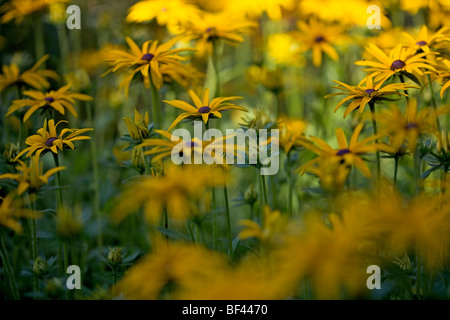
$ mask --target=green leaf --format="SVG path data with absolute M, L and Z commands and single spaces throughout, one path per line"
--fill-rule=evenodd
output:
M 190 239 L 185 235 L 179 232 L 169 229 L 162 228 L 160 227 L 156 227 L 156 231 L 157 230 L 163 234 L 173 239 L 183 240 L 186 241 L 190 241 Z
M 419 80 L 412 74 L 405 71 L 403 71 L 402 74 L 403 74 L 418 85 L 421 86 L 421 84 Z

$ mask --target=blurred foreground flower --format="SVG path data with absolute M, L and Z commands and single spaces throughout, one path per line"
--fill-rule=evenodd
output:
M 15 169 L 20 172 L 15 174 L 11 173 L 0 174 L 0 179 L 9 179 L 18 181 L 19 184 L 17 189 L 18 195 L 22 195 L 27 190 L 31 193 L 35 192 L 39 189 L 45 184 L 47 184 L 50 177 L 56 173 L 67 168 L 63 167 L 56 167 L 49 170 L 43 173 L 43 165 L 40 161 L 40 157 L 37 155 L 31 157 L 30 161 L 30 165 L 28 167 L 22 160 L 18 160 L 19 164 Z
M 49 57 L 49 55 L 46 55 L 38 61 L 28 70 L 21 72 L 16 64 L 13 63 L 8 66 L 4 64 L 2 68 L 3 74 L 0 75 L 0 93 L 7 88 L 16 85 L 20 87 L 25 84 L 34 88 L 34 89 L 41 90 L 49 88 L 50 84 L 47 78 L 55 80 L 59 80 L 59 75 L 55 71 L 47 69 L 39 69 L 43 62 L 45 62 Z
M 4 198 L 0 198 L 0 228 L 4 226 L 10 229 L 19 234 L 23 234 L 23 228 L 20 222 L 20 219 L 23 218 L 35 219 L 39 217 L 38 213 L 29 209 L 21 207 L 24 205 L 20 199 L 16 199 L 16 192 L 11 192 Z M 0 179 L 2 179 L 1 176 L 0 174 Z
M 16 23 L 21 23 L 24 19 L 26 17 L 33 14 L 47 9 L 51 4 L 59 2 L 70 2 L 70 0 L 11 0 L 0 7 L 0 13 L 6 13 L 0 18 L 0 23 L 6 23 L 14 19 Z

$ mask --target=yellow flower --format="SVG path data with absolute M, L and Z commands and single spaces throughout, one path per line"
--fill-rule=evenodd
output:
M 206 52 L 207 54 L 211 55 L 213 51 L 214 43 L 219 40 L 223 40 L 227 43 L 234 45 L 244 41 L 243 35 L 247 33 L 257 25 L 255 23 L 239 15 L 233 15 L 226 11 L 215 13 L 204 12 L 198 17 L 189 20 L 186 24 L 182 25 L 180 34 L 190 40 L 196 40 L 197 55 L 204 56 Z
M 197 213 L 198 209 L 194 201 L 202 200 L 208 187 L 222 186 L 225 181 L 224 173 L 222 169 L 205 166 L 189 165 L 183 167 L 175 165 L 171 165 L 167 167 L 164 177 L 142 177 L 122 194 L 119 198 L 118 204 L 114 209 L 112 215 L 114 220 L 119 221 L 143 206 L 146 219 L 151 222 L 156 222 L 159 218 L 164 208 L 166 208 L 169 216 L 177 220 L 184 220 Z
M 52 70 L 45 69 L 39 69 L 42 63 L 48 59 L 49 55 L 45 55 L 45 56 L 35 63 L 31 69 L 21 72 L 16 64 L 7 65 L 3 65 L 2 69 L 3 73 L 0 76 L 0 93 L 7 88 L 11 86 L 16 85 L 20 86 L 25 84 L 34 88 L 38 90 L 46 89 L 50 87 L 50 83 L 48 82 L 47 77 L 58 81 L 59 77 L 58 74 Z
M 283 33 L 275 33 L 268 36 L 267 52 L 274 64 L 279 65 L 285 65 L 290 66 L 303 67 L 305 63 L 305 60 L 302 54 L 303 51 L 305 51 L 303 43 L 299 42 L 291 34 Z
M 382 111 L 377 118 L 380 125 L 380 132 L 381 132 L 389 136 L 390 143 L 395 150 L 398 149 L 405 143 L 408 150 L 412 152 L 416 149 L 417 141 L 420 135 L 428 133 L 433 133 L 437 130 L 436 125 L 436 115 L 434 111 L 431 107 L 424 108 L 418 112 L 417 107 L 417 102 L 414 98 L 408 102 L 404 115 L 396 105 L 394 105 L 388 110 Z M 438 114 L 445 111 L 442 109 L 438 110 Z
M 248 16 L 251 18 L 259 18 L 265 12 L 269 18 L 269 19 L 277 21 L 282 19 L 283 14 L 283 10 L 292 10 L 295 8 L 296 2 L 292 0 L 261 0 L 257 1 L 251 0 L 227 0 L 225 6 L 223 10 L 231 13 L 237 15 L 241 15 L 243 14 Z
M 178 152 L 179 156 L 184 158 L 185 163 L 193 163 L 196 155 L 201 157 L 205 154 L 210 155 L 216 164 L 220 164 L 224 162 L 224 158 L 233 157 L 236 155 L 236 149 L 239 149 L 239 146 L 232 144 L 227 144 L 225 141 L 233 136 L 231 135 L 207 141 L 200 140 L 195 137 L 188 141 L 184 141 L 180 138 L 166 131 L 160 130 L 155 130 L 155 132 L 167 139 L 146 139 L 137 147 L 153 147 L 149 150 L 144 152 L 144 154 L 153 156 L 152 162 L 157 162 L 171 156 L 175 149 L 182 141 L 186 147 L 187 146 L 189 150 L 189 154 L 184 154 L 182 149 Z M 233 150 L 232 154 L 227 153 L 228 150 Z M 217 152 L 217 148 L 221 150 L 221 152 Z
M 366 138 L 359 142 L 357 142 L 363 126 L 361 122 L 355 129 L 350 140 L 350 143 L 348 143 L 342 128 L 336 128 L 336 137 L 338 142 L 339 148 L 335 150 L 324 141 L 316 137 L 311 136 L 310 139 L 313 141 L 308 143 L 303 143 L 304 146 L 320 156 L 310 161 L 301 167 L 301 175 L 310 167 L 316 163 L 324 159 L 329 159 L 338 162 L 344 166 L 354 166 L 360 170 L 367 178 L 371 177 L 371 172 L 361 157 L 361 155 L 378 151 L 382 149 L 383 145 L 380 144 L 370 143 L 378 138 L 377 136 L 373 136 Z
M 38 157 L 50 151 L 57 155 L 58 151 L 58 147 L 61 151 L 66 146 L 74 150 L 74 146 L 73 141 L 85 140 L 92 139 L 88 136 L 81 136 L 79 135 L 94 129 L 89 128 L 81 129 L 70 129 L 66 128 L 62 130 L 58 136 L 56 129 L 60 123 L 69 123 L 66 121 L 62 120 L 55 125 L 53 119 L 49 120 L 45 119 L 43 127 L 37 131 L 38 134 L 28 137 L 25 142 L 29 147 L 23 150 L 17 155 L 16 160 L 18 159 L 27 152 L 26 157 L 30 157 L 34 152 Z M 48 129 L 46 128 L 48 123 Z
M 260 84 L 267 89 L 275 93 L 280 93 L 283 89 L 284 82 L 283 81 L 283 77 L 282 70 L 278 67 L 272 70 L 267 68 L 263 66 L 252 65 L 247 69 L 246 74 L 247 78 L 252 82 L 257 83 L 255 84 Z
M 32 99 L 19 99 L 13 101 L 6 115 L 7 116 L 20 109 L 26 107 L 30 107 L 25 114 L 23 120 L 25 122 L 37 110 L 41 108 L 45 110 L 52 108 L 60 113 L 64 115 L 66 108 L 73 116 L 77 117 L 77 113 L 73 106 L 75 103 L 75 99 L 83 101 L 87 101 L 92 100 L 92 97 L 79 93 L 74 93 L 69 91 L 71 84 L 62 87 L 56 91 L 52 90 L 46 93 L 33 90 L 24 91 L 23 94 L 31 98 Z
M 25 191 L 34 192 L 41 188 L 44 184 L 48 183 L 49 178 L 56 173 L 67 168 L 61 166 L 53 168 L 43 173 L 43 165 L 40 161 L 40 157 L 36 155 L 31 158 L 29 167 L 22 161 L 18 159 L 19 165 L 14 168 L 21 173 L 16 174 L 10 173 L 1 174 L 0 179 L 9 179 L 18 181 L 19 183 L 17 191 L 18 191 L 18 195 L 22 195 Z
M 342 190 L 344 186 L 348 176 L 350 172 L 351 167 L 341 165 L 341 163 L 336 161 L 333 159 L 323 159 L 317 163 L 317 166 L 312 166 L 305 168 L 305 172 L 307 172 L 314 175 L 320 179 L 320 186 L 324 189 L 328 191 L 335 192 Z
M 397 75 L 401 76 L 405 75 L 410 78 L 416 75 L 424 75 L 424 69 L 436 71 L 434 67 L 432 66 L 430 61 L 424 58 L 428 53 L 425 52 L 417 54 L 413 51 L 400 45 L 397 46 L 391 50 L 390 49 L 389 56 L 373 44 L 369 44 L 366 48 L 366 51 L 378 61 L 363 60 L 355 62 L 356 65 L 367 66 L 370 68 L 363 69 L 371 74 L 369 76 L 373 77 L 375 82 L 383 83 L 392 76 Z
M 346 102 L 350 100 L 351 102 L 347 107 L 344 113 L 344 119 L 355 109 L 359 109 L 359 113 L 363 112 L 366 105 L 370 102 L 374 103 L 385 100 L 390 101 L 391 99 L 384 97 L 391 95 L 408 96 L 404 93 L 398 91 L 401 90 L 405 90 L 409 88 L 421 89 L 419 87 L 411 85 L 407 83 L 395 83 L 382 86 L 383 83 L 374 84 L 371 75 L 363 79 L 366 80 L 366 85 L 351 86 L 339 81 L 332 80 L 339 85 L 331 87 L 344 91 L 345 92 L 333 93 L 324 97 L 327 98 L 338 95 L 347 95 L 335 106 L 334 113 Z
M 190 48 L 171 49 L 179 39 L 178 37 L 173 38 L 167 42 L 158 46 L 158 41 L 149 40 L 144 43 L 141 50 L 131 38 L 127 37 L 126 40 L 131 50 L 130 52 L 119 50 L 112 50 L 106 61 L 113 66 L 104 75 L 110 72 L 114 72 L 120 69 L 131 70 L 121 83 L 119 87 L 125 87 L 126 96 L 128 96 L 128 89 L 134 76 L 139 72 L 143 77 L 144 83 L 149 89 L 151 80 L 157 89 L 161 88 L 163 84 L 163 76 L 161 72 L 161 66 L 166 65 L 172 65 L 177 68 L 182 69 L 186 68 L 179 62 L 187 59 L 178 54 L 181 52 L 194 50 Z
M 25 17 L 40 11 L 45 10 L 52 4 L 58 2 L 71 2 L 68 0 L 11 0 L 0 7 L 0 13 L 4 12 L 5 13 L 0 20 L 0 23 L 6 23 L 10 21 L 15 19 L 15 23 L 21 23 Z
M 173 122 L 169 128 L 169 131 L 175 127 L 180 121 L 186 118 L 191 119 L 202 119 L 206 125 L 209 118 L 222 118 L 221 112 L 226 110 L 233 109 L 244 111 L 248 111 L 245 108 L 226 102 L 232 100 L 241 99 L 243 98 L 235 96 L 229 97 L 219 97 L 209 101 L 209 89 L 204 89 L 201 99 L 190 89 L 189 94 L 194 104 L 194 106 L 180 100 L 170 100 L 172 101 L 162 100 L 166 103 L 172 106 L 186 111 L 178 116 Z
M 299 32 L 295 34 L 299 42 L 303 43 L 305 46 L 305 50 L 312 50 L 312 61 L 315 67 L 319 67 L 322 62 L 322 53 L 325 52 L 332 60 L 337 61 L 339 57 L 337 52 L 333 46 L 341 42 L 345 38 L 342 27 L 335 25 L 327 25 L 322 23 L 315 19 L 310 19 L 308 23 L 299 20 L 298 24 Z
M 292 147 L 297 146 L 302 146 L 301 142 L 306 139 L 304 133 L 306 127 L 306 123 L 299 119 L 293 119 L 286 117 L 282 117 L 278 123 L 278 127 L 280 131 L 279 136 L 279 142 L 280 146 L 284 148 L 285 153 L 289 153 Z
M 443 59 L 439 69 L 438 68 L 439 73 L 438 78 L 443 80 L 442 81 L 442 87 L 440 91 L 440 95 L 441 99 L 443 99 L 444 93 L 450 86 L 450 60 L 444 59 Z
M 286 235 L 288 227 L 288 216 L 282 214 L 279 210 L 272 211 L 267 205 L 264 209 L 264 216 L 263 221 L 261 226 L 256 222 L 252 220 L 247 219 L 239 221 L 239 225 L 243 227 L 238 236 L 242 239 L 253 238 L 257 238 L 263 244 L 270 247 L 273 246 L 278 246 L 283 244 L 283 240 Z
M 188 283 L 197 281 L 197 285 L 203 282 L 206 278 L 210 278 L 217 272 L 226 266 L 226 259 L 221 255 L 194 244 L 173 243 L 160 241 L 156 243 L 155 249 L 149 254 L 143 258 L 135 265 L 129 269 L 121 280 L 113 289 L 114 293 L 118 295 L 123 295 L 128 299 L 168 299 L 172 298 L 176 291 L 184 289 Z
M 430 52 L 430 48 L 435 49 L 439 48 L 439 43 L 446 41 L 450 41 L 450 37 L 447 33 L 449 28 L 443 27 L 434 33 L 430 33 L 426 25 L 424 25 L 417 34 L 412 35 L 406 32 L 403 34 L 406 41 L 403 43 L 408 47 L 416 51 L 420 51 L 421 50 L 426 53 Z
M 123 118 L 122 118 L 124 121 L 127 127 L 129 135 L 132 139 L 140 141 L 149 137 L 150 133 L 149 128 L 149 116 L 147 111 L 145 114 L 145 116 L 141 115 L 135 108 L 135 114 L 134 123 L 129 117 Z
M 21 218 L 35 219 L 39 217 L 38 213 L 36 212 L 22 207 L 22 202 L 18 199 L 15 198 L 17 193 L 11 191 L 5 198 L 1 198 L 0 207 L 0 227 L 4 226 L 10 229 L 19 234 L 23 234 L 23 228 L 20 222 Z
M 156 19 L 157 23 L 162 26 L 166 26 L 171 33 L 176 33 L 179 29 L 180 24 L 186 23 L 192 19 L 196 19 L 200 14 L 200 10 L 195 6 L 184 0 L 148 0 L 146 1 L 139 1 L 130 8 L 126 20 L 128 22 L 136 22 L 138 23 L 150 21 Z

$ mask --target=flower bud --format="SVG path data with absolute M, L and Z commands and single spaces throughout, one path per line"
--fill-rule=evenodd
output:
M 121 252 L 122 248 L 118 247 L 120 248 L 115 247 L 117 248 L 109 248 L 108 259 L 109 262 L 113 264 L 120 264 L 122 261 L 122 257 Z
M 258 194 L 254 188 L 254 186 L 252 183 L 247 189 L 244 194 L 244 198 L 245 202 L 251 205 L 255 203 L 256 202 L 258 198 Z
M 135 148 L 133 149 L 132 150 L 131 156 L 132 160 L 132 164 L 138 171 L 142 173 L 144 170 L 145 172 L 145 165 L 146 167 L 144 155 L 143 148 Z
M 3 156 L 4 160 L 8 163 L 11 164 L 18 162 L 14 159 L 16 158 L 18 153 L 19 153 L 19 146 L 15 144 L 9 143 L 8 142 L 5 146 L 5 150 L 4 151 Z
M 48 273 L 49 269 L 47 262 L 42 258 L 40 256 L 36 258 L 33 264 L 33 273 L 37 276 L 42 276 Z

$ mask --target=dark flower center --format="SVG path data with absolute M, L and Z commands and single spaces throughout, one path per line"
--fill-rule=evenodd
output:
M 408 123 L 405 127 L 407 130 L 411 129 L 418 128 L 418 125 L 415 123 Z
M 405 62 L 401 60 L 395 60 L 391 65 L 390 69 L 394 71 L 398 69 L 400 69 L 406 66 Z
M 372 89 L 366 89 L 365 91 L 370 97 L 371 93 L 372 93 L 378 90 Z
M 44 100 L 48 102 L 49 103 L 50 103 L 54 102 L 54 98 L 50 97 L 46 97 Z
M 144 54 L 141 58 L 141 60 L 144 60 L 149 62 L 150 61 L 154 58 L 154 55 L 150 53 L 148 53 Z
M 190 141 L 186 142 L 186 145 L 190 146 L 191 148 L 199 146 L 198 145 L 196 142 L 192 141 L 188 142 Z
M 198 112 L 203 114 L 208 113 L 211 111 L 211 108 L 207 106 L 204 106 L 200 108 L 199 107 Z
M 49 147 L 53 146 L 53 142 L 58 139 L 56 137 L 52 137 L 48 139 L 45 143 L 45 145 Z
M 415 44 L 421 46 L 427 45 L 427 42 L 425 41 L 420 41 Z
M 211 26 L 210 28 L 209 26 L 206 30 L 207 33 L 211 32 L 212 30 Z
M 325 38 L 322 36 L 318 36 L 315 38 L 315 42 L 318 43 L 325 41 Z
M 351 153 L 352 152 L 348 149 L 341 149 L 337 151 L 336 155 L 341 156 L 345 154 Z

